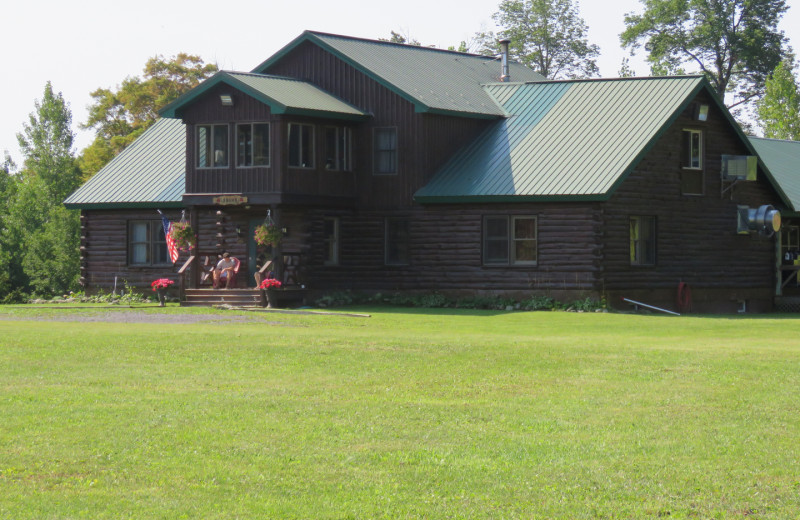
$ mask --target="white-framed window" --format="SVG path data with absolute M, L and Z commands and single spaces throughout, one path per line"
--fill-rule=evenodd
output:
M 162 220 L 130 220 L 128 224 L 128 264 L 132 266 L 147 266 L 172 265 L 168 253 Z
M 262 167 L 270 165 L 270 128 L 269 123 L 246 123 L 244 124 L 237 124 L 237 167 Z
M 288 166 L 298 168 L 314 168 L 314 126 L 309 124 L 290 123 L 288 140 L 289 142 L 289 151 Z
M 229 164 L 229 158 L 228 147 L 229 143 L 228 130 L 228 125 L 197 125 L 197 168 L 226 168 Z
M 513 216 L 502 215 L 484 216 L 483 227 L 483 264 L 488 265 L 538 265 L 538 217 L 529 215 Z
M 685 129 L 682 131 L 681 154 L 681 161 L 682 165 L 681 178 L 681 193 L 689 195 L 701 195 L 704 193 L 703 154 L 703 134 L 701 130 L 691 129 Z
M 410 242 L 409 221 L 404 218 L 387 218 L 385 221 L 385 265 L 408 265 L 410 262 Z
M 657 226 L 657 221 L 655 216 L 631 216 L 629 220 L 630 258 L 631 265 L 640 266 L 650 266 L 656 264 Z
M 397 128 L 393 127 L 382 127 L 374 129 L 373 149 L 374 151 L 373 166 L 375 174 L 396 174 L 398 169 L 398 160 L 397 153 L 398 147 Z
M 703 162 L 702 151 L 702 131 L 694 129 L 684 129 L 682 132 L 682 167 L 688 169 L 702 169 Z
M 325 169 L 333 171 L 352 171 L 352 130 L 347 127 L 337 127 L 329 126 L 324 128 L 325 162 Z
M 325 245 L 324 265 L 339 265 L 340 239 L 340 219 L 337 217 L 324 217 L 324 236 L 323 241 Z

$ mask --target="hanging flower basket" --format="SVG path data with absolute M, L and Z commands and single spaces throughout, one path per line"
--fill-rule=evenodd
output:
M 179 249 L 186 250 L 194 248 L 196 241 L 196 237 L 192 228 L 188 223 L 181 221 L 173 224 L 171 235 L 174 242 Z
M 273 246 L 278 245 L 282 237 L 281 230 L 276 225 L 269 223 L 271 224 L 261 224 L 255 228 L 254 239 L 257 245 L 262 246 Z

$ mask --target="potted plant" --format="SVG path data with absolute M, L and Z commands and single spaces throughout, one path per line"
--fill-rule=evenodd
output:
M 267 279 L 263 279 L 258 288 L 261 290 L 261 302 L 263 307 L 271 307 L 273 308 L 278 306 L 278 292 L 283 284 L 279 280 L 272 278 Z
M 152 282 L 151 285 L 153 291 L 157 292 L 159 302 L 159 306 L 164 307 L 166 299 L 165 300 L 167 290 L 170 285 L 175 284 L 173 280 L 165 278 L 161 278 Z
M 196 236 L 191 226 L 187 222 L 181 221 L 173 224 L 171 232 L 171 237 L 178 248 L 182 250 L 187 250 L 193 248 L 196 242 Z
M 255 228 L 254 239 L 257 245 L 262 246 L 278 245 L 282 237 L 281 231 L 275 224 L 269 223 L 259 225 Z

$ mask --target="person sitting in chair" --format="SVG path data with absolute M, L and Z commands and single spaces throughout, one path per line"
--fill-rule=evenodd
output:
M 213 275 L 214 278 L 213 283 L 214 288 L 220 288 L 222 283 L 224 282 L 225 288 L 228 289 L 235 285 L 235 278 L 236 272 L 239 262 L 235 257 L 231 257 L 229 253 L 225 252 L 222 259 L 217 264 L 214 270 Z

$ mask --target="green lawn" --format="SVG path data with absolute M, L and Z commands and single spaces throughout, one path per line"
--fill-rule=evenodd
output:
M 126 310 L 0 307 L 0 518 L 526 518 L 797 518 L 800 507 L 800 317 L 679 317 L 549 312 L 530 313 L 362 308 L 371 318 L 148 308 L 134 312 L 158 315 L 164 323 L 69 322 L 66 317 L 133 312 Z M 199 314 L 216 314 L 220 320 L 177 324 Z M 247 322 L 224 321 L 235 314 Z

